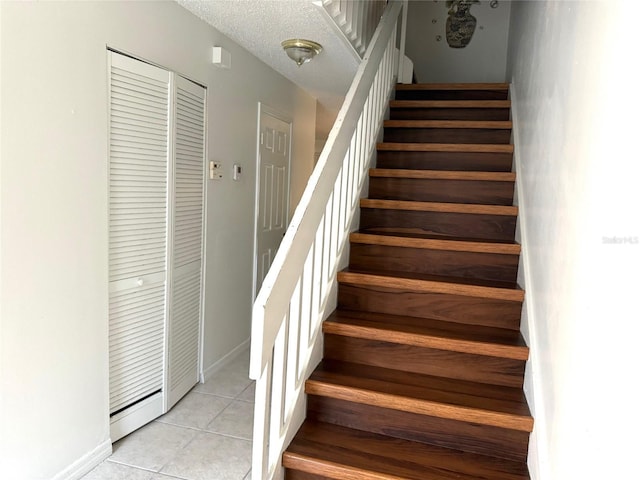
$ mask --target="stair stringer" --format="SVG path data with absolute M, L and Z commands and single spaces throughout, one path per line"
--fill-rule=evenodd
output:
M 530 261 L 531 254 L 528 248 L 529 243 L 527 239 L 527 207 L 524 198 L 525 194 L 522 182 L 523 175 L 519 152 L 520 139 L 519 134 L 518 99 L 515 87 L 512 83 L 509 89 L 509 97 L 511 101 L 512 142 L 514 146 L 513 163 L 513 170 L 516 174 L 516 181 L 513 204 L 518 206 L 519 212 L 516 228 L 515 240 L 521 245 L 521 251 L 518 272 L 518 282 L 527 293 L 523 304 L 521 320 L 521 331 L 530 349 L 530 355 L 526 364 L 523 388 L 533 415 L 536 420 L 530 437 L 528 463 L 532 479 L 540 479 L 551 478 L 548 464 L 542 460 L 549 458 L 548 450 L 548 428 L 544 419 L 546 419 L 543 389 L 544 383 L 538 372 L 543 370 L 538 358 L 539 344 L 534 326 L 536 322 L 535 308 L 534 289 L 528 287 L 532 286 Z

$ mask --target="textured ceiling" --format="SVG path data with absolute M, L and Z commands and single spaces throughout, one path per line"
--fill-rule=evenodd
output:
M 349 87 L 359 63 L 342 38 L 338 37 L 320 8 L 310 0 L 175 0 L 181 5 L 208 23 L 318 99 L 318 137 L 326 137 L 337 112 Z M 311 62 L 299 67 L 287 57 L 280 45 L 281 41 L 290 38 L 304 38 L 318 42 L 323 45 L 324 51 Z

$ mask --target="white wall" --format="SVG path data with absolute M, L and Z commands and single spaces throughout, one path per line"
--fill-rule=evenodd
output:
M 418 82 L 426 83 L 433 82 L 504 82 L 505 76 L 510 7 L 511 2 L 500 0 L 498 8 L 491 8 L 488 0 L 484 0 L 472 6 L 470 12 L 477 20 L 477 26 L 471 41 L 465 48 L 455 49 L 448 46 L 445 31 L 448 12 L 445 1 L 409 0 L 406 47 L 406 54 L 414 63 L 414 69 Z M 441 41 L 436 40 L 437 35 L 441 36 Z
M 250 337 L 257 105 L 260 100 L 294 119 L 292 203 L 296 204 L 313 165 L 315 112 L 316 100 L 173 2 L 0 2 L 1 30 L 1 209 L 0 426 L 0 477 L 14 480 L 61 478 L 78 471 L 109 450 L 107 342 L 107 45 L 170 68 L 208 86 L 208 157 L 223 162 L 225 178 L 218 182 L 208 181 L 205 345 L 204 368 L 208 368 Z M 232 53 L 232 69 L 220 70 L 210 64 L 211 46 L 221 45 Z M 245 174 L 240 182 L 231 181 L 232 163 L 242 163 Z
M 535 428 L 530 447 L 530 466 L 533 479 L 553 480 L 637 477 L 637 443 L 633 438 L 640 424 L 637 413 L 637 346 L 640 316 L 638 309 L 640 253 L 640 224 L 638 186 L 640 156 L 637 144 L 639 100 L 637 93 L 637 21 L 640 11 L 639 2 L 606 1 L 572 2 L 513 2 L 508 73 L 512 85 L 521 236 L 524 247 L 522 279 L 526 287 L 525 334 L 532 349 L 526 377 L 526 390 L 535 414 Z M 622 243 L 607 243 L 615 236 Z

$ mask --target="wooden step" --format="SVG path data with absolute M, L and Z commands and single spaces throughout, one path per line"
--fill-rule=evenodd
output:
M 400 247 L 430 249 L 450 251 L 497 254 L 510 255 L 519 255 L 521 251 L 521 247 L 519 244 L 510 242 L 509 243 L 486 241 L 470 241 L 458 238 L 450 237 L 433 237 L 429 238 L 403 237 L 388 235 L 375 235 L 357 232 L 353 232 L 350 236 L 350 241 L 356 243 L 362 243 L 374 245 L 380 245 Z
M 518 210 L 516 206 L 505 206 L 487 205 L 471 204 L 473 205 L 450 203 L 430 202 L 408 201 L 384 200 L 367 198 L 361 200 L 360 204 L 362 208 L 372 208 L 394 210 L 399 210 L 429 212 L 456 213 L 462 213 L 481 214 L 501 216 L 517 216 Z
M 378 151 L 392 151 L 415 152 L 432 152 L 469 153 L 504 153 L 513 154 L 514 148 L 512 144 L 470 144 L 448 143 L 424 143 L 384 142 L 376 144 Z
M 312 395 L 307 397 L 307 420 L 319 421 L 402 439 L 510 460 L 526 462 L 527 458 L 529 433 L 511 429 L 461 422 L 447 419 L 398 411 L 369 405 L 359 404 L 355 410 L 352 402 L 321 396 Z
M 430 348 L 518 360 L 528 360 L 529 350 L 519 331 L 491 327 L 464 325 L 430 319 L 351 311 L 335 310 L 323 324 L 323 332 L 330 334 L 354 337 L 412 346 Z
M 505 83 L 463 83 L 451 84 L 432 83 L 428 84 L 400 84 L 396 86 L 395 97 L 396 100 L 502 100 L 507 100 L 509 95 L 509 85 Z
M 409 119 L 434 120 L 484 120 L 505 121 L 510 119 L 510 112 L 511 102 L 507 100 L 396 100 L 390 102 L 390 119 L 394 120 Z
M 389 369 L 328 360 L 323 360 L 307 381 L 305 385 L 305 392 L 310 395 L 325 396 L 358 404 L 364 404 L 404 412 L 528 432 L 532 432 L 533 422 L 522 389 L 498 386 L 412 373 Z
M 392 100 L 389 102 L 390 108 L 412 108 L 416 109 L 435 108 L 458 109 L 492 109 L 496 108 L 503 109 L 510 109 L 511 105 L 511 100 Z
M 513 144 L 464 144 L 416 143 L 377 143 L 377 167 L 384 168 L 441 170 L 496 171 L 510 172 L 512 168 L 513 152 Z
M 484 120 L 480 121 L 464 120 L 392 120 L 384 120 L 384 128 L 412 129 L 450 129 L 455 130 L 478 129 L 512 130 L 512 121 L 488 121 Z
M 513 200 L 515 181 L 515 174 L 510 172 L 471 172 L 428 170 L 382 169 L 370 169 L 369 198 L 432 202 L 441 202 L 500 205 L 511 205 Z
M 362 199 L 360 203 L 361 209 L 360 230 L 365 233 L 418 233 L 462 237 L 470 239 L 489 239 L 510 241 L 514 240 L 517 211 L 517 206 L 507 206 L 407 201 L 371 199 Z
M 480 121 L 458 120 L 386 120 L 384 124 L 384 142 L 418 142 L 441 143 L 472 144 L 507 144 L 511 142 L 511 121 Z
M 283 465 L 286 469 L 286 479 L 291 480 L 315 480 L 324 479 L 347 480 L 447 480 L 455 479 L 466 480 L 488 479 L 495 480 L 525 480 L 529 478 L 525 463 L 501 459 L 409 441 L 324 423 L 306 420 L 283 457 Z
M 447 83 L 441 83 L 433 82 L 430 83 L 396 84 L 396 91 L 400 90 L 404 91 L 427 90 L 460 91 L 476 90 L 479 91 L 509 90 L 509 84 L 501 82 L 469 82 Z
M 463 171 L 508 172 L 512 170 L 513 153 L 509 151 L 503 152 L 448 151 L 426 150 L 406 150 L 402 148 L 394 148 L 393 145 L 403 145 L 401 144 L 378 144 L 376 164 L 378 168 L 396 169 Z
M 455 324 L 436 320 L 336 310 L 323 324 L 324 338 L 324 358 L 436 376 L 503 386 L 522 388 L 525 364 L 528 354 L 528 350 L 518 332 L 502 329 Z M 493 331 L 498 333 L 493 337 Z
M 402 290 L 418 293 L 435 293 L 500 300 L 515 302 L 523 302 L 525 293 L 515 283 L 482 281 L 441 276 L 429 275 L 411 275 L 406 272 L 398 273 L 395 275 L 346 270 L 341 270 L 337 275 L 338 282 L 346 284 L 365 284 L 370 286 Z
M 417 278 L 392 277 L 392 274 L 366 273 L 354 271 L 340 271 L 338 275 L 338 307 L 344 310 L 357 311 L 423 318 L 465 324 L 519 330 L 523 293 L 516 285 L 493 282 L 471 283 L 461 283 L 464 279 L 422 275 Z
M 385 177 L 404 178 L 419 179 L 442 180 L 475 181 L 483 181 L 504 182 L 511 183 L 515 182 L 516 177 L 514 172 L 493 172 L 471 171 L 453 171 L 431 170 L 390 169 L 372 168 L 369 172 L 370 177 Z
M 511 282 L 516 282 L 519 258 L 519 245 L 514 244 L 428 239 L 354 233 L 350 237 L 350 254 L 349 265 L 351 269 L 365 271 L 369 269 L 380 271 L 405 272 Z

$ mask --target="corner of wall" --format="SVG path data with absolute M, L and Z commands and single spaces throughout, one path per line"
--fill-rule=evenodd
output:
M 205 383 L 215 374 L 238 357 L 249 350 L 251 340 L 250 338 L 245 340 L 235 347 L 221 358 L 208 367 L 202 367 L 200 375 L 200 382 Z

